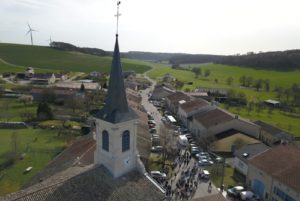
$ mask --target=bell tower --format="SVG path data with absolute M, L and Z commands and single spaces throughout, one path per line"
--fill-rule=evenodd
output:
M 114 177 L 118 177 L 132 170 L 137 168 L 137 159 L 138 155 L 136 145 L 137 120 L 137 116 L 132 109 L 128 106 L 124 84 L 118 41 L 118 32 L 116 38 L 111 69 L 108 91 L 104 106 L 96 115 L 96 137 L 97 145 L 94 157 L 95 164 L 100 164 L 105 166 L 111 173 Z M 118 2 L 118 9 L 117 18 L 120 16 L 119 9 L 120 2 Z

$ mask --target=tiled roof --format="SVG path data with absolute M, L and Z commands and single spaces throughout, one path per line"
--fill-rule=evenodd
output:
M 266 123 L 262 121 L 255 121 L 254 123 L 260 126 L 261 126 L 261 128 L 270 134 L 280 139 L 284 140 L 291 141 L 293 140 L 293 136 L 292 135 L 285 132 L 278 128 Z
M 181 108 L 187 113 L 191 112 L 195 110 L 206 106 L 210 104 L 206 101 L 202 99 L 197 99 L 195 100 L 189 101 L 180 105 L 179 107 Z
M 179 104 L 178 102 L 182 100 L 189 101 L 191 100 L 191 97 L 187 95 L 182 92 L 179 91 L 179 92 L 174 93 L 168 96 L 167 95 L 167 99 L 169 99 L 171 103 L 175 104 Z
M 46 180 L 47 179 L 53 175 L 68 168 L 72 166 L 77 162 L 78 158 L 82 159 L 82 163 L 86 165 L 93 164 L 93 158 L 88 156 L 89 151 L 91 151 L 95 148 L 96 142 L 91 134 L 84 136 L 77 140 L 69 147 L 65 150 L 53 160 L 40 172 L 31 179 L 24 187 L 28 187 L 37 183 L 42 179 L 42 180 Z M 92 156 L 95 154 L 92 151 Z M 91 158 L 92 160 L 88 160 L 88 158 Z
M 87 167 L 72 167 L 61 173 L 52 177 L 50 181 L 45 181 L 22 191 L 6 196 L 2 198 L 5 201 L 45 201 L 43 200 L 52 201 L 81 201 L 85 200 L 92 201 L 148 201 L 158 201 L 163 200 L 165 196 L 162 191 L 158 188 L 145 176 L 136 171 L 132 171 L 118 178 L 113 178 L 105 167 L 101 166 L 89 166 Z
M 215 109 L 209 111 L 197 114 L 194 118 L 199 122 L 205 127 L 207 128 L 218 125 L 219 124 L 223 124 L 221 123 L 227 122 L 233 119 L 233 117 L 229 114 L 219 109 Z
M 262 143 L 259 143 L 255 144 L 249 144 L 244 146 L 240 149 L 236 151 L 235 151 L 234 155 L 240 159 L 241 160 L 247 163 L 248 160 L 261 153 L 262 153 L 270 148 L 270 147 Z M 244 157 L 244 154 L 247 154 L 247 156 L 245 155 Z
M 219 194 L 212 194 L 214 195 L 210 195 L 203 197 L 195 198 L 190 201 L 228 201 L 223 195 Z
M 299 172 L 300 166 L 300 148 L 290 144 L 291 145 L 279 145 L 260 154 L 249 160 L 250 164 L 265 172 L 265 173 L 270 175 L 279 181 L 293 189 L 300 194 L 300 170 Z

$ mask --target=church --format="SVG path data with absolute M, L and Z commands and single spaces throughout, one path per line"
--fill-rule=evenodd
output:
M 104 107 L 96 114 L 95 118 L 96 132 L 95 137 L 91 134 L 87 136 L 83 136 L 51 162 L 20 191 L 1 197 L 0 200 L 7 201 L 81 201 L 85 200 L 90 201 L 156 201 L 165 200 L 165 191 L 149 176 L 140 160 L 137 148 L 137 133 L 138 115 L 129 106 L 127 101 L 123 78 L 118 39 L 118 34 L 116 34 L 116 38 L 111 69 L 108 92 Z

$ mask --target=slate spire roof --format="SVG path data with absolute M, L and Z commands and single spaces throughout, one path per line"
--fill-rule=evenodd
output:
M 116 34 L 116 39 L 113 56 L 112 64 L 111 68 L 109 84 L 108 93 L 106 98 L 104 107 L 97 113 L 96 117 L 102 119 L 111 123 L 118 123 L 138 118 L 137 116 L 129 106 L 128 106 L 124 84 L 122 68 L 119 49 L 118 38 L 118 34 Z

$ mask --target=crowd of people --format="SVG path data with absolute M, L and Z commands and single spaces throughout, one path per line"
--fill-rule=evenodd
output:
M 174 200 L 178 201 L 191 199 L 197 191 L 198 185 L 199 183 L 204 182 L 208 183 L 208 192 L 211 192 L 212 186 L 210 181 L 209 183 L 209 178 L 203 178 L 203 169 L 199 167 L 196 161 L 192 159 L 192 156 L 188 149 L 183 149 L 185 150 L 180 151 L 177 156 L 172 167 L 172 172 L 168 175 L 170 175 L 169 180 L 165 183 L 166 195 L 170 200 Z

